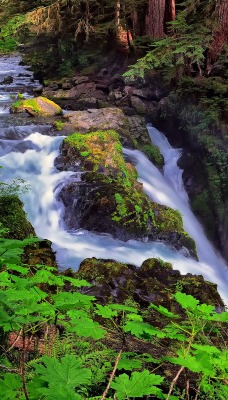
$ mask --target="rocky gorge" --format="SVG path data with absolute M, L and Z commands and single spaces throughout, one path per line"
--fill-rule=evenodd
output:
M 42 96 L 34 99 L 20 99 L 11 105 L 12 112 L 27 112 L 26 122 L 31 118 L 34 123 L 34 116 L 38 122 L 41 114 L 46 118 L 45 105 L 50 109 L 51 100 L 56 100 L 62 107 L 77 109 L 61 114 L 60 107 L 53 110 L 52 115 L 59 114 L 52 122 L 49 128 L 51 135 L 67 136 L 63 141 L 60 148 L 60 153 L 55 160 L 55 166 L 61 171 L 66 171 L 72 175 L 57 191 L 57 199 L 64 205 L 63 218 L 65 226 L 72 231 L 83 229 L 93 232 L 110 234 L 121 240 L 135 239 L 164 241 L 177 249 L 187 249 L 192 256 L 196 257 L 194 242 L 184 230 L 180 214 L 169 207 L 150 201 L 143 191 L 143 185 L 137 181 L 137 171 L 127 158 L 122 156 L 122 145 L 143 150 L 154 163 L 161 169 L 165 161 L 157 146 L 152 144 L 147 130 L 144 112 L 137 114 L 138 110 L 132 106 L 139 100 L 150 102 L 154 110 L 160 109 L 161 94 L 156 86 L 153 94 L 147 89 L 132 88 L 126 95 L 126 87 L 122 87 L 122 93 L 120 89 L 122 79 L 115 77 L 112 89 L 115 96 L 107 94 L 107 88 L 102 87 L 103 94 L 106 90 L 105 104 L 99 104 L 96 98 L 96 108 L 90 108 L 93 103 L 83 103 L 85 93 L 89 87 L 95 98 L 97 89 L 95 85 L 86 86 L 89 78 L 77 76 L 77 79 L 62 82 L 62 88 L 53 83 L 43 90 Z M 150 115 L 152 109 L 145 103 Z M 124 104 L 119 103 L 120 93 Z M 40 92 L 41 88 L 37 87 L 34 92 Z M 50 100 L 46 100 L 44 96 L 48 95 Z M 39 98 L 43 99 L 43 103 L 39 102 Z M 101 88 L 101 82 L 97 87 Z M 35 106 L 38 101 L 39 107 Z
M 203 91 L 202 96 L 221 98 L 221 109 L 226 108 L 226 102 L 227 86 L 218 81 L 195 80 L 194 85 L 189 79 L 189 85 L 193 88 L 188 90 L 187 81 L 176 92 L 162 81 L 162 77 L 154 71 L 145 79 L 139 78 L 134 79 L 121 76 L 121 66 L 115 65 L 114 67 L 101 69 L 96 75 L 84 76 L 77 75 L 70 79 L 66 77 L 59 81 L 48 82 L 43 92 L 45 96 L 72 110 L 83 110 L 87 108 L 103 109 L 111 106 L 120 109 L 128 120 L 133 136 L 130 145 L 135 146 L 150 154 L 153 152 L 146 148 L 150 143 L 144 130 L 143 120 L 155 123 L 158 128 L 165 131 L 170 141 L 174 146 L 184 148 L 183 157 L 178 161 L 184 170 L 183 177 L 193 210 L 204 225 L 208 236 L 227 259 L 227 188 L 226 133 L 227 129 L 226 114 L 217 110 L 215 102 L 215 110 L 210 112 L 199 95 L 199 90 Z M 215 122 L 212 115 L 219 112 Z M 217 183 L 215 175 L 221 176 Z M 200 118 L 203 121 L 200 127 Z M 198 103 L 198 110 L 195 109 Z M 215 147 L 215 151 L 211 150 Z

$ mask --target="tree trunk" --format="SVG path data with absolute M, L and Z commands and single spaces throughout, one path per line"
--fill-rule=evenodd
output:
M 148 4 L 147 11 L 145 19 L 145 34 L 150 37 L 154 39 L 163 37 L 165 33 L 164 32 L 164 24 L 165 8 L 165 4 L 166 0 L 148 0 Z
M 115 18 L 115 25 L 117 30 L 119 29 L 120 23 L 120 0 L 117 0 L 116 3 Z
M 216 5 L 215 11 L 218 23 L 218 25 L 214 30 L 212 35 L 213 37 L 212 43 L 210 47 L 208 52 L 207 63 L 207 71 L 209 75 L 212 69 L 213 69 L 214 65 L 218 59 L 219 56 L 223 50 L 226 43 L 227 43 L 228 39 L 228 0 L 217 0 Z
M 168 32 L 169 28 L 167 25 L 167 23 L 175 20 L 176 14 L 175 0 L 166 0 L 165 4 L 165 8 L 164 25 L 164 29 L 166 33 Z

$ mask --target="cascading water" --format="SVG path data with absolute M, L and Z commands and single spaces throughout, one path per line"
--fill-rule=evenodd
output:
M 61 221 L 62 205 L 56 201 L 56 194 L 67 179 L 79 179 L 74 172 L 58 172 L 54 166 L 54 160 L 58 153 L 58 149 L 63 137 L 52 137 L 36 132 L 40 127 L 24 125 L 24 135 L 17 124 L 14 128 L 14 135 L 9 139 L 6 133 L 9 126 L 4 126 L 4 118 L 0 116 L 0 137 L 7 147 L 2 146 L 2 155 L 0 159 L 0 164 L 4 167 L 2 179 L 7 181 L 12 179 L 16 176 L 25 179 L 30 186 L 30 190 L 22 196 L 28 216 L 38 236 L 51 240 L 53 244 L 53 248 L 57 253 L 57 260 L 60 266 L 64 268 L 69 267 L 77 269 L 81 261 L 87 257 L 111 258 L 124 262 L 132 263 L 138 266 L 146 259 L 152 257 L 157 257 L 170 262 L 183 273 L 189 272 L 203 275 L 208 280 L 218 284 L 219 291 L 224 301 L 228 301 L 227 289 L 228 285 L 228 270 L 225 264 L 216 253 L 206 238 L 200 225 L 189 208 L 187 198 L 182 186 L 181 173 L 176 164 L 176 160 L 179 156 L 179 151 L 172 149 L 164 137 L 152 127 L 148 128 L 153 140 L 161 149 L 164 155 L 166 163 L 165 168 L 165 176 L 139 151 L 124 149 L 124 154 L 134 162 L 145 190 L 152 199 L 158 202 L 180 210 L 183 215 L 185 229 L 196 241 L 200 262 L 195 261 L 172 249 L 163 243 L 135 241 L 122 242 L 113 238 L 109 235 L 99 235 L 82 230 L 74 231 L 66 231 Z M 11 153 L 8 149 L 11 144 Z

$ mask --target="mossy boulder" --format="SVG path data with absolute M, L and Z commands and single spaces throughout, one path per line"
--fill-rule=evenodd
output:
M 64 219 L 67 226 L 71 229 L 83 228 L 92 231 L 109 233 L 122 240 L 127 240 L 133 238 L 141 239 L 148 237 L 152 240 L 163 240 L 179 249 L 183 246 L 187 247 L 191 254 L 195 257 L 194 241 L 190 246 L 181 243 L 185 237 L 181 215 L 177 211 L 150 201 L 144 192 L 142 184 L 137 181 L 137 172 L 134 166 L 124 160 L 122 152 L 122 147 L 117 133 L 112 130 L 107 131 L 98 131 L 85 134 L 75 133 L 63 140 L 60 156 L 55 161 L 56 167 L 61 170 L 70 170 L 78 172 L 82 171 L 81 181 L 76 181 L 74 176 L 67 183 L 59 193 L 59 199 L 63 202 L 65 209 Z
M 108 108 L 94 109 L 90 109 L 86 111 L 74 111 L 67 113 L 64 117 L 66 121 L 64 126 L 65 130 L 71 133 L 76 131 L 81 133 L 85 133 L 92 132 L 99 130 L 115 130 L 120 136 L 122 143 L 128 145 L 133 146 L 133 141 L 129 127 L 128 120 L 124 114 L 119 108 L 110 107 Z
M 62 114 L 62 110 L 61 107 L 56 104 L 52 101 L 44 97 L 39 96 L 39 97 L 24 100 L 20 100 L 12 104 L 10 109 L 11 113 L 18 113 L 26 111 L 29 115 L 34 116 L 51 116 L 58 115 Z
M 4 235 L 4 238 L 22 240 L 32 237 L 36 237 L 36 234 L 31 224 L 27 219 L 26 213 L 23 208 L 23 204 L 21 200 L 15 195 L 10 195 L 6 196 L 0 196 L 0 223 L 2 227 L 7 229 L 7 231 Z M 57 265 L 54 252 L 51 247 L 52 243 L 47 240 L 41 240 L 37 242 L 24 247 L 24 252 L 22 258 L 22 262 L 29 265 L 33 266 L 37 264 L 49 265 L 54 266 L 57 270 Z
M 166 307 L 170 310 L 175 310 L 178 306 L 171 296 L 177 291 L 182 291 L 195 297 L 201 302 L 217 306 L 224 305 L 217 291 L 217 287 L 215 284 L 205 281 L 203 277 L 191 274 L 181 275 L 179 271 L 173 269 L 172 265 L 157 258 L 153 258 L 145 260 L 140 268 L 135 267 L 134 265 L 121 263 L 114 260 L 105 260 L 93 258 L 82 260 L 79 270 L 72 276 L 82 279 L 86 279 L 92 286 L 85 289 L 87 294 L 94 295 L 98 300 L 104 304 L 111 302 L 122 303 L 128 301 L 134 301 L 141 307 L 146 307 L 152 302 L 158 305 L 162 305 Z M 71 273 L 66 271 L 66 274 Z
M 35 236 L 35 232 L 32 226 L 26 217 L 26 214 L 23 209 L 23 204 L 20 199 L 16 196 L 12 195 L 13 196 L 6 196 L 0 197 L 0 222 L 4 227 L 8 229 L 8 233 L 4 237 L 15 239 L 22 240 L 31 236 Z
M 125 146 L 135 148 L 142 150 L 144 145 L 149 145 L 151 142 L 146 126 L 145 118 L 137 115 L 131 116 L 125 115 L 121 109 L 116 107 L 108 107 L 104 108 L 91 108 L 86 111 L 72 111 L 63 116 L 65 121 L 62 132 L 67 135 L 73 132 L 85 133 L 92 132 L 99 130 L 114 130 L 118 133 L 121 143 Z

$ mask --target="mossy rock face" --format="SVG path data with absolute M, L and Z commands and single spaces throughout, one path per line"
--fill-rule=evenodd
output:
M 201 302 L 217 306 L 223 303 L 217 291 L 217 285 L 205 281 L 203 277 L 191 274 L 181 275 L 179 271 L 173 270 L 172 265 L 157 258 L 153 258 L 145 260 L 140 268 L 135 267 L 134 265 L 121 263 L 114 260 L 105 260 L 93 258 L 89 258 L 84 260 L 81 264 L 79 270 L 72 275 L 81 279 L 86 279 L 92 286 L 85 289 L 87 294 L 96 296 L 98 300 L 104 304 L 111 302 L 122 303 L 128 301 L 136 302 L 138 306 L 143 308 L 148 306 L 152 302 L 158 305 L 160 304 L 171 310 L 179 312 L 179 307 L 172 296 L 176 291 L 183 291 L 184 293 L 193 295 Z
M 159 148 L 151 143 L 149 144 L 147 144 L 142 147 L 142 150 L 152 162 L 153 163 L 159 168 L 163 168 L 164 164 L 164 158 L 160 152 Z
M 26 214 L 23 209 L 23 204 L 20 199 L 16 196 L 6 196 L 0 197 L 0 222 L 4 227 L 8 229 L 8 233 L 4 237 L 15 239 L 22 240 L 31 236 L 35 236 L 35 232 L 32 226 L 26 217 Z
M 148 237 L 152 240 L 164 240 L 179 249 L 183 246 L 181 242 L 184 233 L 181 215 L 175 210 L 151 202 L 143 190 L 142 184 L 137 181 L 137 172 L 134 166 L 124 160 L 122 152 L 122 147 L 117 132 L 112 130 L 105 131 L 101 130 L 85 134 L 75 133 L 64 139 L 61 148 L 61 154 L 55 161 L 55 166 L 61 170 L 82 171 L 81 182 L 76 181 L 73 176 L 59 193 L 59 198 L 65 206 L 64 220 L 69 229 L 83 228 L 92 231 L 109 233 L 122 240 Z M 194 257 L 196 253 L 190 246 L 189 250 Z
M 54 266 L 57 272 L 58 268 L 56 260 L 55 255 L 51 247 L 52 244 L 51 241 L 47 240 L 40 240 L 42 241 L 27 246 L 24 248 L 24 252 L 22 258 L 22 262 L 27 264 L 28 265 L 33 266 L 37 264 L 42 265 Z
M 33 99 L 20 100 L 12 104 L 10 111 L 13 113 L 18 113 L 26 111 L 26 112 L 32 116 L 39 116 L 37 115 L 46 116 L 51 116 L 58 115 L 62 114 L 62 110 L 61 107 L 56 104 L 52 101 L 44 97 L 39 96 L 41 97 L 31 98 Z
M 27 219 L 25 211 L 23 209 L 23 204 L 19 198 L 14 195 L 9 196 L 4 196 L 0 197 L 0 224 L 9 231 L 3 235 L 5 238 L 22 240 L 32 237 L 30 236 L 36 237 L 34 229 L 30 223 Z M 51 247 L 51 242 L 47 240 L 42 240 L 35 243 L 24 247 L 24 251 L 22 257 L 22 262 L 29 265 L 33 266 L 39 264 L 54 266 L 57 270 L 57 265 L 54 252 Z

